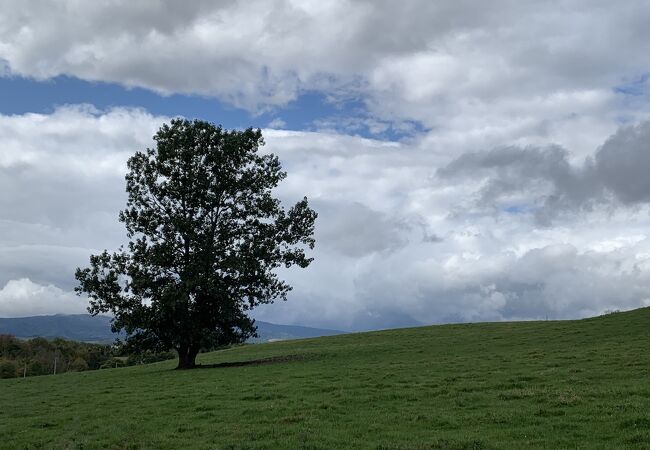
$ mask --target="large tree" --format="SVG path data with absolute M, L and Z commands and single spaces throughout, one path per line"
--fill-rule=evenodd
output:
M 90 297 L 90 314 L 111 313 L 113 331 L 125 331 L 127 344 L 137 349 L 162 350 L 175 349 L 179 356 L 178 368 L 193 368 L 199 349 L 217 347 L 243 341 L 255 333 L 254 322 L 246 313 L 255 306 L 285 298 L 292 287 L 278 277 L 278 268 L 292 266 L 307 267 L 312 260 L 304 252 L 314 246 L 313 232 L 316 214 L 308 205 L 306 197 L 285 211 L 272 191 L 286 175 L 277 156 L 258 152 L 264 142 L 260 130 L 228 131 L 205 121 L 172 120 L 170 124 L 163 125 L 154 137 L 156 148 L 137 153 L 129 159 L 126 178 L 127 206 L 118 216 L 127 229 L 128 245 L 113 253 L 107 251 L 90 257 L 90 267 L 76 270 L 77 294 Z

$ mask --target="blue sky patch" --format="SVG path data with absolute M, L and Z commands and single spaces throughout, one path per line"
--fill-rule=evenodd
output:
M 628 96 L 641 96 L 647 94 L 648 90 L 648 83 L 650 80 L 650 74 L 645 73 L 641 75 L 636 78 L 628 80 L 627 82 L 620 85 L 614 87 L 614 92 Z
M 527 213 L 531 211 L 531 209 L 532 208 L 521 205 L 513 205 L 503 208 L 503 211 L 507 213 L 514 214 L 523 214 Z
M 422 126 L 415 122 L 394 123 L 373 118 L 369 115 L 362 99 L 350 99 L 333 101 L 320 92 L 310 91 L 302 93 L 297 100 L 287 105 L 257 114 L 229 105 L 214 98 L 195 95 L 162 95 L 143 88 L 128 88 L 115 83 L 91 82 L 72 77 L 62 76 L 43 81 L 14 76 L 0 78 L 0 114 L 51 113 L 59 106 L 70 104 L 89 104 L 101 110 L 117 107 L 140 107 L 155 115 L 182 116 L 192 119 L 197 118 L 220 124 L 227 128 L 267 127 L 306 131 L 327 130 L 385 140 L 397 140 L 425 131 Z

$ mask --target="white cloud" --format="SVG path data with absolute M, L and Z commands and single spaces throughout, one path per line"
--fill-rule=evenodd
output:
M 577 317 L 645 305 L 650 291 L 649 242 L 650 217 L 644 196 L 635 196 L 636 202 L 618 202 L 614 208 L 581 209 L 554 217 L 551 226 L 540 226 L 528 212 L 475 208 L 476 185 L 473 181 L 436 178 L 437 169 L 448 166 L 450 156 L 431 152 L 426 140 L 395 143 L 329 133 L 265 130 L 266 149 L 279 155 L 289 175 L 277 192 L 287 203 L 307 195 L 319 214 L 315 262 L 306 270 L 293 269 L 283 274 L 295 287 L 288 302 L 266 306 L 255 314 L 261 320 L 355 329 L 457 320 L 487 320 Z M 165 119 L 132 109 L 99 110 L 68 106 L 48 114 L 0 115 L 0 160 L 2 187 L 0 194 L 0 286 L 8 286 L 0 306 L 0 316 L 23 314 L 78 311 L 80 300 L 72 294 L 75 267 L 86 264 L 89 254 L 124 243 L 124 230 L 115 217 L 124 204 L 124 162 L 129 155 L 152 144 L 151 136 Z M 643 146 L 646 124 L 622 129 L 602 146 L 598 154 L 618 152 L 645 168 Z M 526 200 L 540 194 L 524 182 L 530 173 L 528 153 L 519 158 L 505 157 L 507 170 L 500 178 L 511 181 L 509 196 Z M 574 167 L 563 156 L 539 151 L 534 161 L 551 180 L 558 180 L 557 167 Z M 483 161 L 499 156 L 485 148 Z M 611 187 L 626 192 L 616 178 Z M 470 172 L 476 177 L 483 169 L 477 167 Z
M 393 251 L 407 244 L 405 234 L 412 227 L 405 219 L 398 217 L 391 217 L 386 214 L 375 211 L 360 203 L 331 203 L 316 200 L 312 206 L 318 210 L 320 218 L 316 228 L 316 239 L 324 245 L 345 256 L 357 258 L 377 252 L 388 252 Z
M 2 317 L 21 317 L 37 315 L 60 314 L 80 314 L 86 312 L 87 302 L 68 291 L 63 290 L 53 285 L 41 285 L 33 282 L 27 278 L 23 278 L 9 281 L 0 290 L 0 313 Z
M 318 118 L 315 132 L 265 129 L 266 150 L 279 154 L 289 175 L 277 192 L 287 202 L 307 195 L 320 213 L 314 264 L 309 269 L 286 274 L 296 287 L 289 302 L 260 308 L 259 318 L 342 328 L 393 326 L 420 322 L 576 317 L 648 304 L 650 197 L 648 147 L 650 132 L 646 74 L 650 71 L 650 10 L 644 0 L 631 0 L 621 4 L 603 0 L 553 1 L 334 1 L 330 2 L 279 0 L 167 2 L 0 1 L 0 76 L 24 76 L 44 80 L 60 75 L 144 87 L 164 94 L 181 93 L 211 96 L 255 111 L 281 107 L 305 92 L 319 92 L 332 101 L 362 103 L 367 111 Z M 115 216 L 124 204 L 124 164 L 131 153 L 152 145 L 151 136 L 166 118 L 128 107 L 99 111 L 90 106 L 63 106 L 48 114 L 0 115 L 0 287 L 0 315 L 77 311 L 80 300 L 72 295 L 74 268 L 87 262 L 88 254 L 123 243 L 124 233 Z M 359 131 L 416 130 L 415 121 L 428 130 L 398 143 L 342 135 L 333 130 Z M 286 128 L 278 118 L 268 128 Z
M 16 278 L 28 277 L 37 282 L 70 288 L 72 284 L 71 275 L 75 266 L 87 262 L 89 249 L 111 247 L 122 241 L 124 234 L 116 222 L 117 212 L 125 205 L 124 176 L 127 158 L 134 152 L 152 145 L 152 136 L 164 119 L 136 109 L 114 109 L 104 113 L 84 105 L 62 107 L 50 114 L 0 115 L 0 247 L 0 285 Z
M 465 153 L 437 171 L 436 180 L 443 185 L 458 180 L 474 187 L 477 201 L 467 205 L 460 205 L 458 209 L 471 208 L 486 208 L 496 211 L 513 208 L 533 214 L 540 222 L 547 225 L 558 213 L 575 214 L 585 210 L 610 208 L 644 204 L 650 201 L 650 182 L 646 175 L 650 170 L 650 122 L 645 122 L 632 126 L 622 127 L 599 147 L 595 154 L 582 164 L 571 164 L 568 151 L 558 146 L 538 147 L 498 147 L 491 150 Z
M 647 104 L 617 93 L 616 87 L 635 82 L 650 70 L 649 8 L 644 0 L 630 0 L 622 4 L 605 1 L 524 1 L 502 0 L 478 3 L 471 1 L 342 1 L 325 2 L 282 0 L 163 2 L 118 1 L 88 4 L 70 1 L 5 2 L 0 20 L 0 56 L 12 74 L 43 79 L 64 75 L 143 87 L 166 94 L 187 93 L 212 96 L 256 111 L 289 103 L 305 91 L 321 91 L 328 99 L 359 98 L 370 110 L 366 118 L 353 117 L 347 121 L 380 133 L 392 122 L 398 125 L 417 120 L 432 130 L 427 139 L 431 151 L 452 154 L 499 145 L 556 143 L 572 150 L 571 157 L 581 161 L 623 121 L 634 122 L 649 114 Z
M 281 129 L 286 128 L 287 124 L 285 121 L 280 118 L 276 118 L 274 119 L 267 124 L 268 128 L 270 128 Z

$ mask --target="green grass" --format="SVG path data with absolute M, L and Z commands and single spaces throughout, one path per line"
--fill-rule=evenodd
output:
M 326 449 L 368 448 L 372 449 L 595 448 L 650 448 L 650 308 L 585 320 L 454 325 L 406 329 L 246 346 L 199 356 L 203 364 L 277 358 L 264 364 L 181 371 L 173 371 L 173 361 L 145 366 L 0 381 L 0 448 L 47 448 L 175 449 L 186 448 L 245 449 L 279 448 Z

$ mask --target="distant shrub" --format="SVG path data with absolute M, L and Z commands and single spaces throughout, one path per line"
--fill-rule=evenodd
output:
M 43 364 L 41 361 L 35 360 L 33 361 L 32 361 L 28 364 L 27 373 L 28 376 L 39 375 L 43 375 L 49 373 L 47 369 Z
M 77 357 L 70 365 L 69 367 L 69 371 L 73 371 L 76 372 L 88 370 L 89 367 L 87 362 L 82 358 L 81 357 Z
M 0 334 L 0 359 L 8 359 L 12 360 L 19 357 L 21 353 L 21 348 L 20 341 L 12 335 Z
M 125 363 L 126 358 L 116 357 L 114 357 L 104 362 L 99 368 L 102 369 L 113 368 L 122 367 L 126 366 L 126 361 Z
M 18 377 L 18 367 L 14 361 L 6 360 L 0 360 L 0 379 L 13 378 Z

